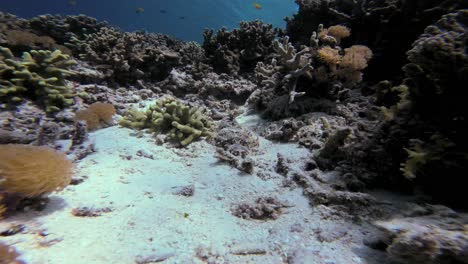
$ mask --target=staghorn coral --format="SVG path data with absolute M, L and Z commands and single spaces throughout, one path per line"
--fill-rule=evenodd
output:
M 2 79 L 0 83 L 0 102 L 4 104 L 2 108 L 10 108 L 16 103 L 20 102 L 25 98 L 32 99 L 40 105 L 45 108 L 46 112 L 55 112 L 74 103 L 72 91 L 66 84 L 66 78 L 74 73 L 67 68 L 77 63 L 70 59 L 68 55 L 63 54 L 59 49 L 52 52 L 43 50 L 27 52 L 24 53 L 21 61 L 15 59 L 12 53 L 8 48 L 0 47 L 0 76 Z
M 150 106 L 146 112 L 140 112 L 136 110 L 131 110 L 127 112 L 119 123 L 122 126 L 135 129 L 148 129 L 153 132 L 160 133 L 166 133 L 170 139 L 179 143 L 180 145 L 185 146 L 189 144 L 199 137 L 210 135 L 209 129 L 211 124 L 207 117 L 203 115 L 200 109 L 185 104 L 171 97 L 165 97 L 157 100 L 156 104 Z
M 115 108 L 112 104 L 97 102 L 90 105 L 87 109 L 81 110 L 76 112 L 74 117 L 75 121 L 81 120 L 86 122 L 87 127 L 89 130 L 93 130 L 107 126 L 112 125 L 113 121 L 113 116 L 116 112 Z
M 66 155 L 57 152 L 50 148 L 42 146 L 36 146 L 17 144 L 9 144 L 5 145 L 0 145 L 0 191 L 9 193 L 23 197 L 38 197 L 45 194 L 62 189 L 70 183 L 73 167 L 71 161 L 67 159 Z

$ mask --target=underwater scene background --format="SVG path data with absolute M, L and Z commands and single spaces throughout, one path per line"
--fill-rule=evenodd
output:
M 44 1 L 0 1 L 0 264 L 48 263 L 203 264 L 468 264 L 468 207 L 466 194 L 468 169 L 468 110 L 465 91 L 468 80 L 468 0 L 355 0 L 163 1 L 159 0 L 111 1 L 88 0 Z
M 1 10 L 27 18 L 44 14 L 51 14 L 72 15 L 85 14 L 101 20 L 105 20 L 125 31 L 143 30 L 167 34 L 186 41 L 202 41 L 202 33 L 205 28 L 220 28 L 224 26 L 230 29 L 238 27 L 240 21 L 259 19 L 276 27 L 285 27 L 284 17 L 290 16 L 297 11 L 297 5 L 292 1 L 273 0 L 265 1 L 256 1 L 234 0 L 230 1 L 218 0 L 194 0 L 190 1 L 178 0 L 169 1 L 161 0 L 138 0 L 134 1 L 120 0 L 103 0 L 99 1 L 87 0 L 50 0 L 46 2 L 33 0 L 2 0 L 0 4 Z M 256 2 L 262 9 L 254 8 Z

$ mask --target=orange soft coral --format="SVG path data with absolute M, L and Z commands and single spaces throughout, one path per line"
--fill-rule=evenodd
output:
M 0 190 L 18 195 L 24 197 L 37 197 L 54 191 L 61 190 L 69 184 L 71 179 L 73 168 L 72 162 L 67 159 L 66 155 L 59 153 L 52 149 L 44 146 L 36 146 L 17 144 L 8 144 L 6 145 L 0 145 Z
M 75 120 L 81 120 L 86 121 L 89 130 L 94 130 L 103 127 L 103 125 L 111 125 L 113 122 L 112 116 L 116 113 L 116 111 L 113 105 L 106 103 L 97 102 L 90 105 L 87 109 L 79 111 L 75 113 Z

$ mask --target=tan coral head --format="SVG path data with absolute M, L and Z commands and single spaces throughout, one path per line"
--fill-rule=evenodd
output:
M 25 197 L 37 197 L 51 192 L 60 190 L 67 186 L 70 182 L 73 171 L 73 163 L 67 158 L 65 154 L 59 153 L 49 147 L 41 146 L 36 146 L 17 144 L 8 144 L 6 145 L 0 145 L 0 190 L 6 192 Z

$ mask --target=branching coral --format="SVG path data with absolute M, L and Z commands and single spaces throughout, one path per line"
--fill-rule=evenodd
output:
M 23 197 L 37 197 L 55 191 L 60 190 L 67 186 L 70 182 L 73 169 L 72 162 L 67 159 L 66 155 L 57 152 L 47 147 L 41 147 L 28 145 L 14 144 L 8 144 L 6 145 L 0 145 L 0 191 L 9 193 Z
M 24 53 L 21 61 L 15 59 L 11 51 L 7 48 L 0 47 L 0 75 L 1 79 L 0 86 L 0 102 L 6 104 L 5 107 L 11 107 L 12 103 L 18 103 L 24 98 L 32 99 L 40 105 L 44 107 L 47 112 L 55 112 L 74 103 L 71 89 L 66 85 L 66 78 L 74 73 L 67 68 L 77 63 L 70 59 L 68 55 L 62 54 L 61 50 L 55 50 L 54 52 L 41 50 L 38 51 L 34 50 Z
M 171 97 L 168 97 L 157 100 L 156 104 L 150 106 L 146 112 L 140 112 L 135 110 L 131 110 L 125 114 L 124 118 L 118 123 L 122 126 L 137 129 L 148 129 L 153 132 L 160 133 L 166 133 L 171 140 L 178 142 L 183 146 L 188 145 L 196 139 L 203 136 L 209 136 L 210 134 L 209 130 L 211 123 L 208 119 L 198 108 L 187 105 Z
M 75 113 L 75 120 L 81 120 L 86 121 L 87 127 L 90 130 L 94 130 L 106 126 L 112 125 L 113 121 L 113 116 L 116 112 L 115 108 L 112 104 L 97 102 L 90 105 L 87 109 L 81 110 Z

